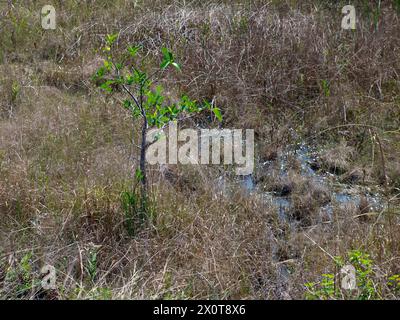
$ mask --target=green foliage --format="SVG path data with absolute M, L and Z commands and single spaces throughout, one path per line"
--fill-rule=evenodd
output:
M 358 250 L 354 250 L 349 252 L 348 256 L 350 262 L 356 269 L 357 284 L 359 291 L 358 299 L 363 300 L 367 300 L 376 298 L 378 293 L 376 291 L 372 278 L 373 272 L 372 267 L 373 269 L 373 262 L 370 258 L 368 254 Z
M 34 274 L 32 266 L 32 254 L 33 253 L 29 252 L 24 255 L 16 266 L 8 268 L 5 277 L 5 284 L 12 288 L 9 292 L 13 297 L 23 297 L 27 295 L 32 289 L 40 284 L 40 280 L 34 277 Z
M 400 274 L 396 274 L 388 278 L 388 286 L 396 293 L 400 293 Z
M 397 13 L 400 14 L 400 0 L 393 0 L 393 6 Z
M 161 50 L 163 55 L 163 59 L 161 63 L 160 68 L 164 70 L 165 69 L 170 65 L 174 66 L 174 67 L 180 71 L 181 71 L 181 66 L 176 62 L 175 61 L 174 57 L 171 51 L 164 47 Z
M 111 300 L 112 298 L 112 293 L 111 289 L 104 287 L 95 287 L 91 288 L 81 287 L 76 287 L 67 297 L 68 300 L 75 300 L 84 297 L 84 299 L 95 300 Z
M 218 120 L 219 121 L 221 122 L 222 121 L 222 117 L 220 109 L 216 107 L 212 108 L 212 110 Z
M 126 191 L 122 192 L 120 197 L 121 201 L 121 205 L 124 215 L 124 225 L 128 235 L 132 237 L 136 236 L 139 231 L 149 222 L 153 221 L 155 216 L 154 209 L 151 204 L 150 199 L 139 196 L 141 195 L 135 190 L 133 191 Z M 140 172 L 140 169 L 136 169 L 136 177 L 139 183 L 143 176 Z
M 314 282 L 310 282 L 305 284 L 305 288 L 306 287 L 308 291 L 306 294 L 306 299 L 311 300 L 328 300 L 334 297 L 335 295 L 335 278 L 334 274 L 323 274 L 322 279 L 320 283 Z
M 322 275 L 321 281 L 317 282 L 311 282 L 304 284 L 307 290 L 306 295 L 306 299 L 314 300 L 315 299 L 325 300 L 349 297 L 353 299 L 364 300 L 376 299 L 380 297 L 380 290 L 378 286 L 374 281 L 373 262 L 369 255 L 359 250 L 348 251 L 347 258 L 339 257 L 341 256 L 335 257 L 335 263 L 336 267 L 341 268 L 346 264 L 346 261 L 354 267 L 356 272 L 356 290 L 350 292 L 350 295 L 345 294 L 339 283 L 335 286 L 336 276 L 331 273 Z
M 128 51 L 131 57 L 134 58 L 138 52 L 142 47 L 140 46 L 131 46 L 127 48 Z
M 164 89 L 160 84 L 156 85 L 157 77 L 161 75 L 171 66 L 181 72 L 181 67 L 170 50 L 164 46 L 161 50 L 162 60 L 158 69 L 150 74 L 147 69 L 149 64 L 146 59 L 148 55 L 141 56 L 142 46 L 130 46 L 122 53 L 114 49 L 118 37 L 117 33 L 105 36 L 105 46 L 102 50 L 105 56 L 103 66 L 98 69 L 91 79 L 107 94 L 112 94 L 116 91 L 122 91 L 126 97 L 122 102 L 122 107 L 129 112 L 132 118 L 142 118 L 142 134 L 140 140 L 140 163 L 135 172 L 135 179 L 141 183 L 140 206 L 135 194 L 124 193 L 121 198 L 126 217 L 128 233 L 133 234 L 136 228 L 137 221 L 141 224 L 143 219 L 147 219 L 149 215 L 146 212 L 148 207 L 145 153 L 149 143 L 146 139 L 146 133 L 150 127 L 162 128 L 172 121 L 181 119 L 186 115 L 191 115 L 207 109 L 211 111 L 219 121 L 223 121 L 220 109 L 205 100 L 203 105 L 183 94 L 178 103 L 171 103 L 168 97 L 164 95 Z
M 135 177 L 139 182 L 142 181 L 144 176 L 143 177 L 143 172 L 139 169 L 141 168 L 137 168 L 135 172 Z
M 381 6 L 381 2 L 372 2 L 372 3 L 368 0 L 364 0 L 362 8 L 362 12 L 369 20 L 373 25 L 376 31 L 378 28 L 379 22 L 381 18 L 382 10 Z
M 89 256 L 88 256 L 86 269 L 89 276 L 93 283 L 97 274 L 97 250 L 95 249 L 93 249 L 89 251 Z
M 321 82 L 322 90 L 325 96 L 328 97 L 330 96 L 330 84 L 328 80 L 323 79 Z
M 90 299 L 95 300 L 111 300 L 112 298 L 112 292 L 109 288 L 99 287 L 100 288 L 95 288 L 90 291 L 88 295 Z
M 111 47 L 116 40 L 117 40 L 118 34 L 110 34 L 106 35 L 106 41 L 107 45 Z
M 145 204 L 141 201 L 136 193 L 129 191 L 124 191 L 121 195 L 121 203 L 122 207 L 125 217 L 125 227 L 127 231 L 129 236 L 135 236 L 137 232 L 144 224 L 148 220 L 149 214 L 148 216 L 149 209 L 148 207 L 144 208 L 141 206 L 146 205 L 147 207 L 147 201 Z
M 15 104 L 18 96 L 20 92 L 20 86 L 18 82 L 14 81 L 12 82 L 11 91 L 11 103 L 14 104 Z
M 122 56 L 119 61 L 113 57 L 113 46 L 117 39 L 117 35 L 107 35 L 106 40 L 106 46 L 102 49 L 106 54 L 106 58 L 102 67 L 98 69 L 93 78 L 101 89 L 108 93 L 113 93 L 119 86 L 129 96 L 123 101 L 122 105 L 126 110 L 130 111 L 133 118 L 145 117 L 149 126 L 163 127 L 169 122 L 178 119 L 183 113 L 195 113 L 200 112 L 206 109 L 211 110 L 219 121 L 223 121 L 220 109 L 205 101 L 201 105 L 184 94 L 178 103 L 168 103 L 167 97 L 163 94 L 164 90 L 161 85 L 154 85 L 153 77 L 157 72 L 149 76 L 144 67 L 144 61 L 139 59 L 138 54 L 142 48 L 141 46 L 129 46 L 127 49 L 127 54 Z M 172 66 L 181 72 L 181 65 L 177 63 L 173 54 L 168 48 L 164 47 L 161 50 L 162 56 L 162 60 L 159 71 L 163 71 Z

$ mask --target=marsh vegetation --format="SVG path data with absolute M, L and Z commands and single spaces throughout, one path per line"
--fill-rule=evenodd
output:
M 358 19 L 356 30 L 341 30 L 343 1 L 212 1 L 142 0 L 86 1 L 53 1 L 57 14 L 57 30 L 43 30 L 37 15 L 46 1 L 20 1 L 0 3 L 0 292 L 0 298 L 41 299 L 351 299 L 399 299 L 400 292 L 400 6 L 398 1 L 354 1 Z M 146 170 L 148 205 L 145 216 L 137 209 L 141 198 L 137 187 L 140 152 L 136 146 L 141 134 L 142 122 L 120 107 L 123 93 L 117 85 L 115 93 L 100 91 L 92 77 L 104 64 L 103 49 L 109 34 L 116 34 L 113 44 L 118 55 L 131 46 L 140 46 L 148 74 L 155 72 L 163 60 L 162 47 L 169 48 L 182 70 L 173 69 L 157 78 L 172 104 L 185 95 L 196 101 L 213 101 L 221 113 L 208 109 L 180 122 L 182 128 L 232 128 L 255 129 L 255 170 L 251 176 L 237 178 L 232 167 L 221 165 L 149 165 Z M 345 291 L 340 288 L 340 268 L 348 262 L 354 265 L 359 280 L 356 290 Z M 40 269 L 46 263 L 57 269 L 57 285 L 55 290 L 42 290 Z

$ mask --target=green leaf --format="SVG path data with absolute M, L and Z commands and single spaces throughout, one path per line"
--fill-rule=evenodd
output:
M 111 68 L 111 64 L 108 60 L 104 60 L 104 67 L 106 70 L 110 70 Z
M 134 82 L 134 77 L 132 75 L 128 74 L 125 76 L 125 83 L 128 85 L 132 85 Z
M 144 176 L 142 172 L 138 167 L 135 172 L 135 176 L 138 181 L 142 181 L 144 177 Z
M 141 46 L 131 46 L 127 48 L 127 49 L 129 53 L 132 57 L 135 57 L 137 53 L 141 48 Z
M 129 100 L 124 100 L 123 103 L 123 107 L 126 109 L 130 110 L 132 106 L 132 102 Z
M 220 109 L 216 107 L 215 106 L 212 110 L 214 114 L 220 123 L 221 121 L 222 123 L 222 117 Z
M 187 112 L 192 113 L 190 112 L 195 112 L 199 111 L 199 108 L 195 101 L 190 99 L 188 96 L 185 95 L 181 97 L 180 106 L 180 110 L 183 112 Z
M 170 51 L 165 47 L 164 46 L 161 50 L 165 59 L 170 61 L 173 60 L 173 55 L 171 51 Z
M 161 116 L 158 120 L 160 125 L 161 126 L 169 122 L 170 120 L 170 118 L 165 116 Z
M 92 80 L 95 81 L 99 79 L 102 79 L 106 72 L 106 71 L 105 67 L 100 67 L 92 77 Z
M 135 69 L 134 72 L 134 79 L 135 83 L 143 85 L 147 79 L 147 76 L 145 72 L 141 72 L 137 69 Z
M 169 66 L 171 62 L 167 60 L 163 60 L 160 66 L 160 68 L 164 70 Z
M 118 36 L 118 34 L 109 34 L 107 35 L 106 36 L 106 43 L 109 45 L 107 46 L 111 46 L 116 40 Z
M 203 100 L 203 105 L 204 103 L 203 109 L 207 109 L 212 110 L 212 104 L 209 102 L 205 100 Z
M 163 55 L 163 59 L 161 64 L 160 67 L 160 68 L 164 70 L 165 69 L 171 64 L 174 63 L 174 58 L 172 52 L 170 51 L 165 47 L 164 46 L 161 50 Z M 180 68 L 178 64 L 177 66 L 174 67 Z
M 98 76 L 100 77 L 104 75 L 106 70 L 104 67 L 100 67 L 97 71 L 96 75 L 97 73 L 97 77 Z
M 174 62 L 170 63 L 178 70 L 181 71 L 181 67 L 178 63 Z
M 113 90 L 111 86 L 110 85 L 115 83 L 115 81 L 109 80 L 104 83 L 100 85 L 100 89 L 101 88 L 106 91 L 111 93 Z

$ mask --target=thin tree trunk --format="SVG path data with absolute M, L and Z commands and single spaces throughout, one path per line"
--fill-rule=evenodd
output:
M 141 193 L 142 211 L 145 212 L 147 211 L 147 185 L 146 164 L 146 158 L 145 160 L 147 146 L 147 142 L 146 138 L 148 126 L 148 123 L 145 110 L 143 108 L 143 85 L 141 85 L 140 90 L 140 101 L 139 101 L 143 118 L 142 134 L 140 162 L 141 180 Z
M 140 166 L 141 176 L 142 174 L 141 180 L 142 192 L 143 192 L 142 196 L 145 197 L 147 196 L 147 186 L 146 165 L 146 161 L 145 157 L 146 153 L 147 143 L 146 139 L 147 129 L 148 124 L 147 123 L 147 119 L 144 117 L 142 129 L 141 149 L 140 162 Z

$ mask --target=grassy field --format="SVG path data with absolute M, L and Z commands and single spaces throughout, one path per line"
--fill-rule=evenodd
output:
M 354 1 L 358 20 L 356 30 L 341 30 L 342 8 L 348 1 L 259 1 L 255 0 L 215 1 L 151 0 L 43 1 L 0 1 L 0 298 L 5 299 L 382 299 L 400 299 L 400 1 Z M 229 166 L 203 166 L 177 165 L 148 167 L 151 212 L 144 223 L 138 223 L 130 206 L 138 151 L 132 144 L 139 134 L 140 125 L 132 120 L 113 95 L 101 92 L 92 81 L 92 76 L 103 63 L 101 50 L 106 34 L 118 33 L 117 52 L 132 44 L 140 44 L 157 65 L 161 61 L 160 48 L 167 45 L 182 65 L 182 72 L 173 71 L 160 80 L 173 100 L 185 93 L 198 100 L 214 100 L 222 111 L 223 121 L 219 124 L 203 113 L 182 123 L 183 127 L 255 129 L 255 171 L 251 178 L 254 185 L 249 191 Z M 57 14 L 57 30 L 43 30 L 40 21 L 40 8 L 52 1 Z M 350 262 L 356 269 L 357 281 L 356 290 L 342 290 L 340 268 Z M 304 175 L 298 152 L 291 151 L 304 144 L 312 151 L 314 161 L 307 161 L 317 176 Z M 47 264 L 56 267 L 56 289 L 44 290 L 41 286 L 41 267 Z M 280 219 L 278 203 L 267 199 L 270 194 L 283 196 L 290 204 Z M 337 197 L 345 190 L 353 202 Z M 325 177 L 323 186 L 315 181 L 317 177 Z M 279 172 L 283 158 L 285 174 Z M 378 198 L 379 207 L 369 203 Z

